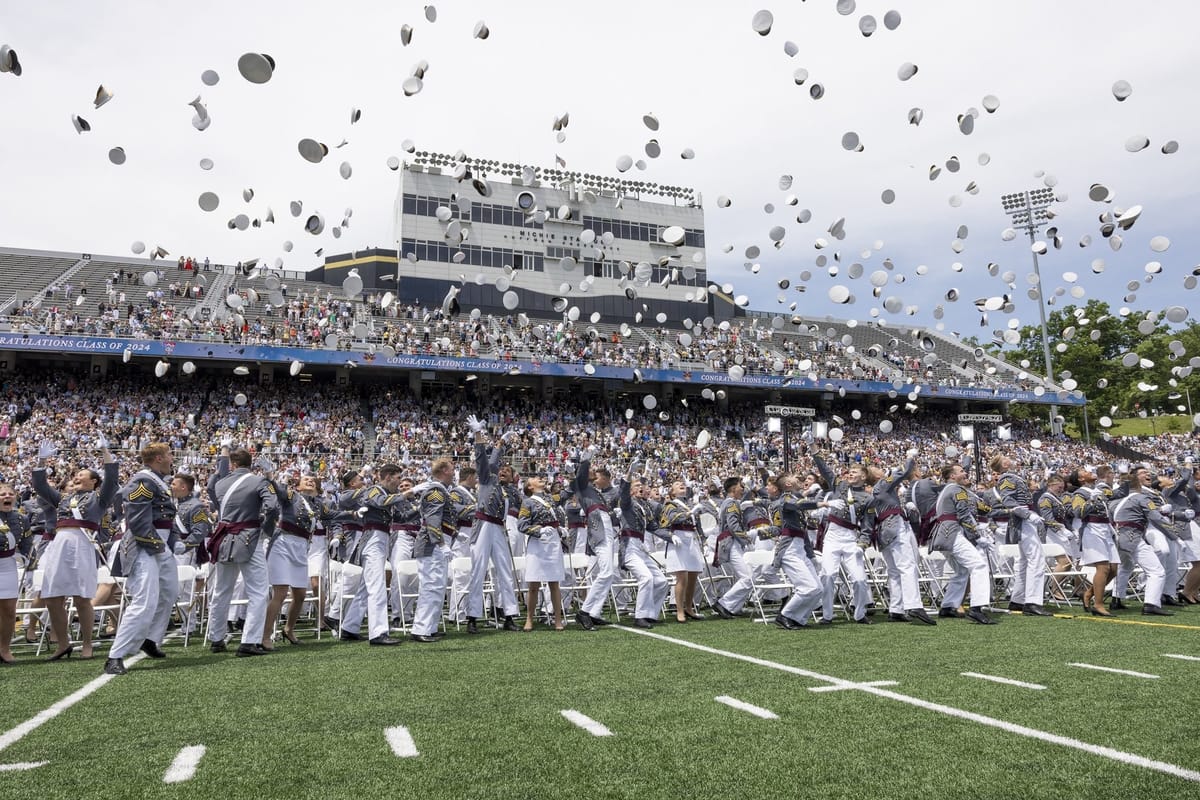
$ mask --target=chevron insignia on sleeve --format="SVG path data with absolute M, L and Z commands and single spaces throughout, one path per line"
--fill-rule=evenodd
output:
M 128 494 L 128 501 L 149 500 L 154 496 L 153 492 L 145 481 L 139 481 L 136 487 Z

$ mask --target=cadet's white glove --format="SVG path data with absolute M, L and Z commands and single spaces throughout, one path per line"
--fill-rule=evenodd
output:
M 1196 515 L 1195 511 L 1191 509 L 1188 509 L 1183 512 L 1184 519 L 1189 522 L 1195 519 Z
M 102 432 L 96 436 L 96 445 L 98 449 L 105 450 L 109 449 L 109 443 L 107 439 Z
M 1158 511 L 1164 515 L 1170 515 L 1174 510 L 1172 504 L 1164 504 L 1159 507 Z
M 482 422 L 473 414 L 468 416 L 467 420 L 470 430 L 474 433 L 482 432 L 486 427 L 486 423 Z
M 548 526 L 543 526 L 540 530 L 538 537 L 545 541 L 550 541 L 558 537 L 558 531 L 552 527 Z
M 38 455 L 38 459 L 48 459 L 54 457 L 58 452 L 55 444 L 49 440 L 44 440 L 39 444 Z
M 511 442 L 519 438 L 520 432 L 516 430 L 509 430 L 503 434 L 501 438 L 502 442 L 507 443 Z
M 181 555 L 185 553 L 187 548 L 184 542 L 180 541 L 176 541 L 173 548 L 173 553 L 176 555 Z
M 220 443 L 221 447 L 231 447 L 233 443 L 232 437 L 226 436 L 221 439 Z
M 671 539 L 671 543 L 677 547 L 683 547 L 683 540 L 677 535 L 672 534 Z
M 911 512 L 915 512 L 918 510 L 916 505 L 913 501 L 908 501 L 905 505 L 905 509 Z
M 267 473 L 274 472 L 275 466 L 271 460 L 265 456 L 260 456 L 255 463 L 256 467 Z
M 919 454 L 919 450 L 916 448 L 911 448 L 906 451 L 906 457 L 911 459 L 912 458 L 916 458 Z

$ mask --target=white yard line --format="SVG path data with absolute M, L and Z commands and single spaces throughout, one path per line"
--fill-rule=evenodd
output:
M 845 685 L 841 685 L 810 687 L 808 691 L 816 693 L 823 693 L 850 690 L 866 687 L 894 686 L 899 684 L 895 681 L 887 680 L 881 680 Z
M 406 727 L 396 726 L 385 729 L 385 736 L 395 756 L 399 758 L 409 758 L 418 756 L 419 754 L 411 735 Z
M 602 737 L 613 736 L 612 732 L 606 726 L 587 716 L 575 710 L 561 710 L 561 715 L 572 723 L 595 736 Z
M 1163 654 L 1163 658 L 1164 657 L 1181 660 L 1189 661 L 1193 661 L 1200 662 L 1200 657 L 1187 655 L 1177 654 Z
M 1149 674 L 1140 672 L 1119 669 L 1083 663 L 1072 662 L 1067 665 L 1070 666 L 1093 670 L 1147 679 L 1159 679 L 1158 675 Z
M 971 672 L 963 672 L 959 675 L 980 679 L 997 683 L 1035 690 L 1045 690 L 1047 686 L 1002 677 Z
M 858 684 L 838 678 L 767 660 L 722 650 L 644 630 L 614 624 L 615 629 L 659 640 L 691 649 L 842 686 L 849 686 L 868 694 L 892 700 L 952 717 L 973 722 L 1037 740 L 1070 748 L 1128 765 L 1141 767 L 1195 782 L 1200 783 L 1200 772 L 1138 755 L 1046 732 L 967 711 L 905 695 L 886 689 Z
M 86 698 L 117 676 L 103 674 L 85 685 L 78 690 L 58 701 L 46 709 L 0 736 L 0 751 L 4 750 L 44 724 Z M 146 657 L 142 652 L 124 661 L 127 667 Z
M 724 695 L 713 698 L 718 702 L 739 710 L 746 712 L 763 719 L 778 719 L 778 715 L 767 709 Z
M 48 764 L 48 761 L 41 761 L 37 762 L 24 762 L 8 764 L 0 764 L 0 772 L 17 771 L 21 771 L 30 770 Z
M 201 745 L 183 747 L 176 756 L 171 765 L 162 778 L 164 783 L 171 784 L 184 782 L 189 780 L 194 776 L 200 761 L 206 752 L 206 747 Z

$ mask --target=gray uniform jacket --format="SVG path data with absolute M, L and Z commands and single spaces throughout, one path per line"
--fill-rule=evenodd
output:
M 1110 505 L 1110 514 L 1117 538 L 1118 549 L 1127 553 L 1134 553 L 1144 539 L 1148 525 L 1152 524 L 1165 532 L 1171 525 L 1171 521 L 1158 511 L 1159 503 L 1149 495 L 1142 492 L 1130 492 L 1127 496 L 1113 501 Z
M 166 485 L 162 476 L 145 469 L 135 474 L 121 490 L 125 511 L 126 533 L 121 542 L 118 563 L 113 565 L 115 575 L 126 575 L 133 564 L 136 548 L 142 548 L 156 554 L 164 552 L 173 537 L 177 510 L 175 502 Z
M 587 543 L 590 548 L 595 548 L 604 544 L 607 534 L 601 515 L 611 514 L 611 506 L 605 494 L 591 483 L 589 478 L 591 463 L 590 458 L 580 458 L 575 481 L 575 495 L 585 515 L 587 528 Z
M 413 556 L 417 558 L 434 557 L 441 557 L 437 550 L 443 545 L 443 534 L 454 535 L 457 531 L 455 514 L 450 497 L 450 490 L 439 482 L 431 481 L 420 497 L 420 511 L 422 527 L 414 544 Z
M 937 551 L 950 551 L 957 536 L 961 534 L 973 543 L 978 537 L 976 520 L 974 513 L 977 507 L 975 499 L 966 488 L 956 483 L 946 484 L 939 494 L 936 502 L 934 523 L 930 549 Z
M 887 547 L 902 534 L 906 533 L 904 509 L 898 493 L 900 485 L 909 478 L 915 466 L 913 459 L 907 459 L 903 471 L 889 479 L 880 479 L 872 489 L 872 497 L 868 512 L 878 543 L 882 547 Z

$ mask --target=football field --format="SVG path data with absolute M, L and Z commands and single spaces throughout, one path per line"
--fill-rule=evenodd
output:
M 991 628 L 945 619 L 936 628 L 883 622 L 787 632 L 743 619 L 660 624 L 652 633 L 615 625 L 596 630 L 456 633 L 437 643 L 385 648 L 306 637 L 268 657 L 243 659 L 170 640 L 165 660 L 138 659 L 127 676 L 98 679 L 104 660 L 44 664 L 21 652 L 19 665 L 0 671 L 0 782 L 5 797 L 514 798 L 800 797 L 865 798 L 1190 797 L 1200 791 L 1200 753 L 1195 724 L 1200 672 L 1200 610 L 1186 610 L 1155 625 L 1129 614 L 1113 622 L 1085 618 L 1004 616 Z

